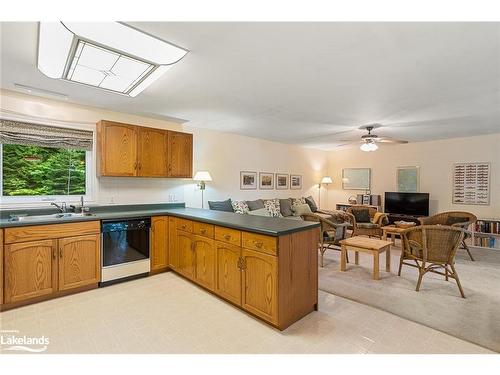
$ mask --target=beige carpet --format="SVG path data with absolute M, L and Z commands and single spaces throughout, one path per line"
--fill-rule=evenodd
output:
M 461 298 L 454 279 L 446 282 L 443 276 L 431 273 L 425 274 L 420 292 L 415 291 L 418 272 L 416 268 L 403 266 L 402 277 L 397 276 L 400 252 L 397 247 L 392 250 L 391 263 L 391 273 L 385 272 L 385 253 L 380 260 L 380 281 L 372 280 L 372 257 L 368 254 L 360 253 L 360 266 L 354 265 L 354 253 L 350 253 L 350 263 L 346 272 L 339 272 L 340 252 L 330 250 L 325 253 L 325 267 L 319 270 L 319 288 L 324 291 L 372 306 L 493 350 L 500 353 L 500 251 L 477 249 L 471 249 L 476 262 L 470 261 L 464 250 L 459 250 L 456 261 L 456 267 L 467 299 Z

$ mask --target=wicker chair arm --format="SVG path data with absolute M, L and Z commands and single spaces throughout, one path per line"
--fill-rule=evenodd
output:
M 355 217 L 352 213 L 348 212 L 345 213 L 348 215 L 349 221 L 353 228 L 357 227 L 356 226 L 356 221 Z

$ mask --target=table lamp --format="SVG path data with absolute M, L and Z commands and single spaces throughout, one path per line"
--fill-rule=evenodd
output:
M 202 193 L 202 208 L 204 208 L 204 191 L 206 188 L 206 181 L 212 181 L 212 177 L 208 171 L 197 171 L 194 176 L 193 179 L 195 181 L 199 181 L 197 185 L 201 191 Z

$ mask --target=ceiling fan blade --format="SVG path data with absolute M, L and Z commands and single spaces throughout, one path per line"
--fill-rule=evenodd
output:
M 385 137 L 379 137 L 375 139 L 375 142 L 379 143 L 396 144 L 405 144 L 409 142 L 405 140 L 401 140 Z

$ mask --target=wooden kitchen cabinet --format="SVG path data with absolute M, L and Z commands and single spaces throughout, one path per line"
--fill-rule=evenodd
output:
M 102 120 L 97 124 L 97 140 L 98 174 L 101 176 L 137 176 L 138 134 L 138 126 Z
M 58 290 L 67 290 L 98 283 L 100 279 L 100 271 L 101 267 L 100 260 L 100 234 L 94 234 L 92 235 L 63 238 L 58 240 L 58 250 L 59 256 L 58 269 L 59 281 Z
M 179 266 L 179 259 L 177 242 L 177 227 L 176 218 L 172 217 L 168 217 L 168 228 L 169 232 L 168 241 L 168 264 L 170 268 L 174 270 L 178 270 Z
M 242 307 L 248 311 L 274 324 L 278 324 L 278 276 L 277 257 L 260 252 L 243 248 L 242 251 Z
M 193 238 L 194 262 L 194 281 L 200 284 L 210 290 L 214 291 L 215 281 L 215 260 L 216 256 L 215 251 L 214 240 L 198 235 L 194 235 Z
M 239 267 L 241 255 L 241 247 L 222 242 L 217 241 L 215 242 L 216 250 L 216 279 L 215 292 L 221 296 L 237 305 L 241 306 L 241 271 Z
M 169 157 L 169 177 L 190 178 L 192 177 L 193 151 L 193 138 L 192 134 L 169 131 L 168 153 Z
M 138 152 L 137 175 L 143 177 L 168 177 L 168 132 L 164 130 L 142 127 L 138 127 L 139 131 L 138 135 Z
M 193 134 L 165 130 L 102 120 L 97 123 L 97 142 L 98 176 L 130 177 L 192 177 L 193 149 Z
M 157 217 L 152 217 L 151 222 L 151 230 L 152 236 L 150 261 L 151 259 L 151 271 L 159 271 L 167 269 L 169 264 L 168 255 L 168 246 L 169 222 L 168 217 L 164 216 L 159 216 Z
M 192 235 L 189 233 L 178 230 L 177 233 L 177 242 L 178 264 L 178 271 L 185 276 L 191 279 L 194 279 L 194 258 L 195 254 L 194 251 Z
M 57 240 L 49 240 L 36 241 L 10 244 L 5 246 L 5 288 L 4 293 L 5 299 L 4 303 L 11 303 L 21 301 L 52 294 L 57 291 Z

